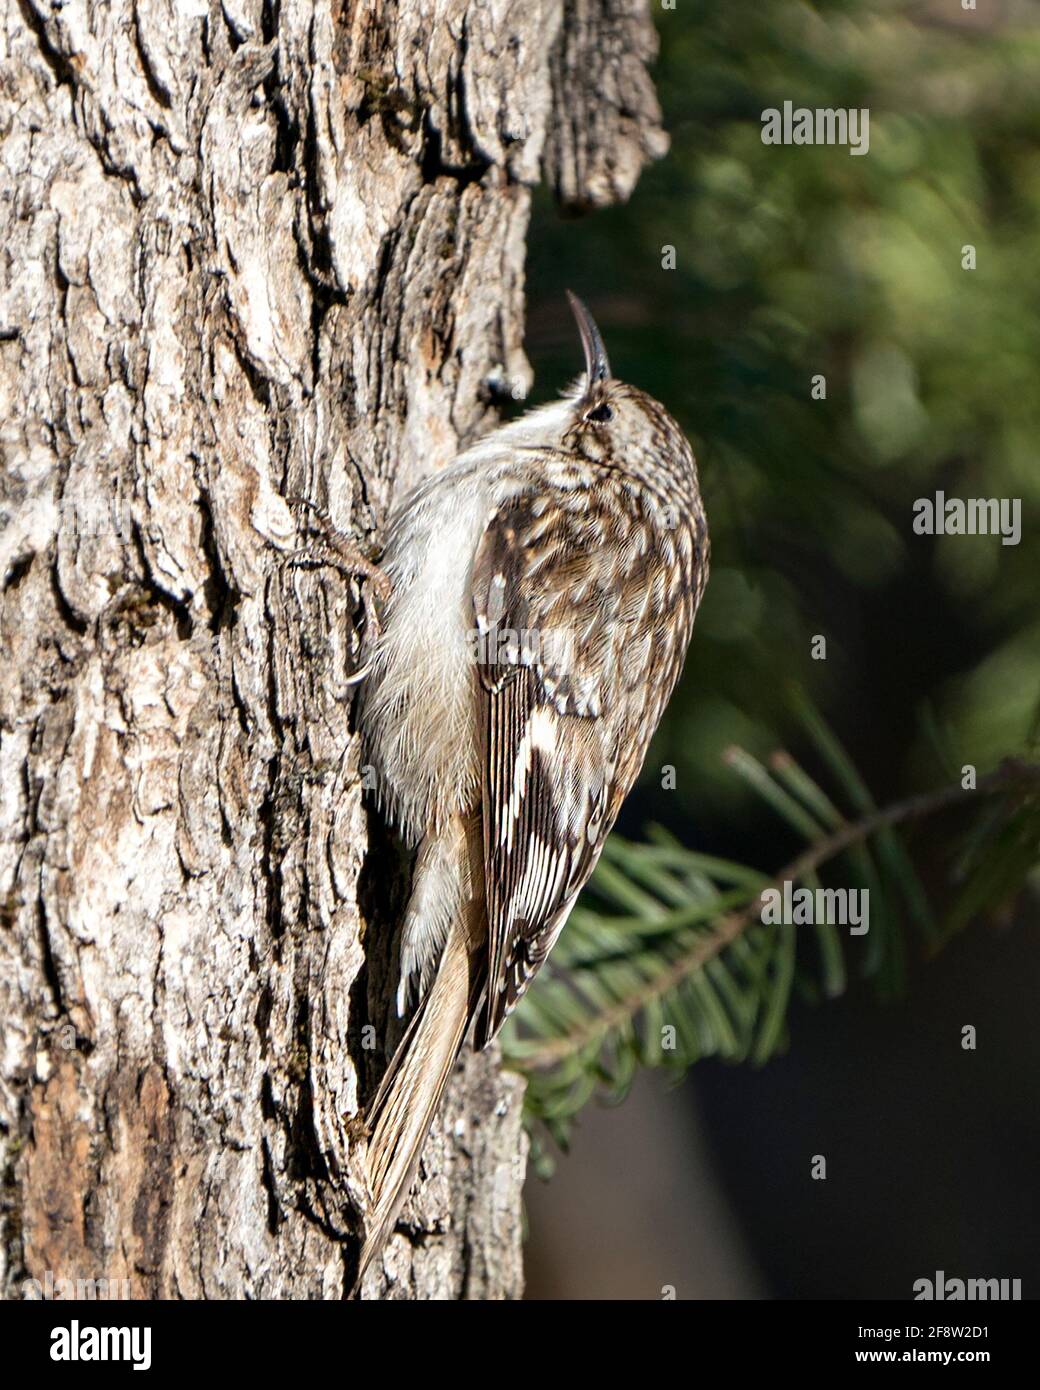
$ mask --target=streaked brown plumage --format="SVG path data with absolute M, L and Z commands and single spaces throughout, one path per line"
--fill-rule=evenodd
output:
M 472 1023 L 478 1047 L 493 1039 L 557 939 L 643 761 L 647 747 L 680 672 L 708 570 L 708 534 L 692 452 L 672 417 L 652 397 L 612 378 L 600 335 L 585 307 L 571 296 L 586 355 L 586 375 L 566 398 L 499 429 L 413 492 L 394 515 L 382 565 L 392 587 L 363 695 L 361 717 L 367 759 L 377 771 L 380 802 L 418 856 L 403 928 L 399 1012 L 417 995 L 417 1009 L 370 1111 L 366 1171 L 372 1200 L 358 1280 L 390 1234 L 462 1042 Z

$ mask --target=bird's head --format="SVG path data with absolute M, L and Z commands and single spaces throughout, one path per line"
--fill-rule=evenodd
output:
M 550 450 L 597 467 L 610 469 L 643 486 L 651 496 L 664 496 L 695 509 L 700 504 L 697 474 L 693 453 L 677 422 L 655 398 L 612 375 L 603 339 L 587 307 L 568 290 L 568 298 L 579 328 L 585 356 L 585 371 L 559 401 L 533 408 L 485 437 L 465 456 L 471 463 L 500 458 L 507 452 Z
M 578 325 L 585 356 L 585 371 L 570 399 L 573 411 L 564 438 L 565 448 L 600 464 L 618 469 L 637 478 L 658 479 L 666 483 L 676 469 L 685 474 L 693 465 L 692 454 L 680 428 L 663 406 L 649 395 L 613 376 L 600 331 L 585 304 L 568 290 L 568 299 Z

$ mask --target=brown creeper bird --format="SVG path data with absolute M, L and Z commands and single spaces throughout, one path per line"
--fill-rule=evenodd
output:
M 403 924 L 398 1012 L 417 999 L 414 1013 L 368 1113 L 365 1170 L 371 1201 L 358 1279 L 387 1239 L 416 1172 L 421 1149 L 470 1025 L 480 1048 L 491 1042 L 552 948 L 595 864 L 678 678 L 708 573 L 709 542 L 694 456 L 678 425 L 657 401 L 612 376 L 600 333 L 584 304 L 569 295 L 585 352 L 585 374 L 565 398 L 498 428 L 408 495 L 391 521 L 382 567 L 392 587 L 362 693 L 361 726 L 367 760 L 376 771 L 379 801 L 417 856 Z

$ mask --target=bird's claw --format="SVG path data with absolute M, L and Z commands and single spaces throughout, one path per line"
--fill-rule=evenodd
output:
M 326 513 L 304 498 L 291 499 L 309 508 L 320 521 L 321 544 L 298 548 L 285 557 L 286 566 L 315 568 L 327 566 L 335 569 L 357 583 L 365 616 L 365 642 L 378 637 L 381 625 L 377 601 L 385 604 L 391 596 L 392 586 L 386 573 L 367 555 L 357 542 L 336 529 Z M 370 668 L 367 664 L 347 678 L 347 685 L 357 684 L 367 676 Z

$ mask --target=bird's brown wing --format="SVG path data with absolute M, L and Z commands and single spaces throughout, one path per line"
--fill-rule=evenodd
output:
M 676 676 L 690 628 L 685 620 L 671 626 L 673 651 L 663 651 L 661 613 L 670 586 L 661 584 L 648 523 L 635 513 L 624 519 L 624 544 L 618 545 L 617 502 L 609 515 L 587 493 L 580 497 L 521 496 L 499 511 L 487 529 L 475 557 L 472 580 L 483 760 L 484 860 L 489 939 L 486 999 L 477 1030 L 478 1044 L 490 1042 L 552 948 L 579 891 L 593 869 L 621 803 L 642 762 L 647 742 Z

